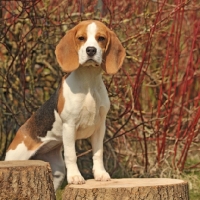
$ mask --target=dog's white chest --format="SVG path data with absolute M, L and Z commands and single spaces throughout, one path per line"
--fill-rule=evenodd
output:
M 80 128 L 86 128 L 84 127 L 95 125 L 95 124 L 99 119 L 100 100 L 99 97 L 97 93 L 96 94 L 89 92 L 85 97 L 85 98 L 81 107 L 79 116 L 77 120 L 78 124 L 79 124 Z
M 86 138 L 92 135 L 102 122 L 102 120 L 105 120 L 106 115 L 109 109 L 110 104 L 105 86 L 102 80 L 94 80 L 94 82 L 89 84 L 89 88 L 84 81 L 75 82 L 76 78 L 72 74 L 72 79 L 68 78 L 64 84 L 63 87 L 65 103 L 63 110 L 61 114 L 61 117 L 64 123 L 66 123 L 70 126 L 76 127 L 76 139 Z

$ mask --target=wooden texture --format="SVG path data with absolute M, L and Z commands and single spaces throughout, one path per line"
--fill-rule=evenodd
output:
M 65 188 L 62 199 L 65 200 L 107 200 L 189 200 L 189 196 L 188 185 L 186 181 L 176 179 L 154 178 L 145 178 L 141 179 L 141 178 L 136 179 L 135 177 L 130 179 L 113 179 L 107 182 L 101 182 L 93 180 L 86 180 L 86 184 L 80 185 L 69 185 Z
M 0 200 L 52 200 L 56 199 L 52 180 L 52 176 L 51 169 L 49 163 L 41 161 L 35 160 L 29 160 L 25 161 L 4 161 L 0 162 Z

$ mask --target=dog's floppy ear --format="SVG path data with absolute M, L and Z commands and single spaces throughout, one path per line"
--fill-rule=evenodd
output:
M 69 72 L 73 71 L 79 67 L 79 63 L 78 54 L 76 49 L 75 38 L 75 30 L 74 28 L 70 30 L 66 33 L 66 34 L 60 41 L 56 47 L 55 53 L 56 55 L 57 60 L 63 71 L 68 72 Z
M 118 38 L 117 37 L 114 32 L 110 31 L 109 32 L 108 43 L 106 49 L 104 57 L 104 61 L 102 65 L 102 67 L 106 73 L 111 74 L 115 74 L 121 67 L 123 63 L 123 61 L 126 55 L 125 50 L 122 45 Z

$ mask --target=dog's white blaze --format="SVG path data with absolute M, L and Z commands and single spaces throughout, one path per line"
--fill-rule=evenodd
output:
M 93 21 L 92 23 L 88 25 L 87 30 L 87 40 L 84 45 L 82 45 L 78 52 L 79 56 L 79 62 L 80 64 L 84 64 L 89 58 L 90 60 L 90 57 L 87 55 L 86 50 L 87 47 L 95 47 L 97 49 L 97 53 L 92 57 L 92 59 L 98 63 L 100 65 L 102 61 L 102 50 L 95 38 L 97 31 L 97 26 Z
M 95 35 L 97 31 L 97 27 L 95 23 L 93 21 L 92 23 L 88 25 L 87 30 L 87 32 L 88 36 L 93 35 Z
M 30 151 L 32 150 L 28 150 L 28 149 L 24 143 L 23 141 L 22 143 L 18 144 L 19 145 L 15 148 L 17 149 L 12 150 L 12 149 L 7 152 L 6 155 L 5 161 L 14 160 L 28 160 L 33 154 L 34 156 L 35 151 L 34 150 Z

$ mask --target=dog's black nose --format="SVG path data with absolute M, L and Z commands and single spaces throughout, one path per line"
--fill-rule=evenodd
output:
M 87 52 L 88 56 L 92 57 L 93 56 L 96 54 L 97 50 L 95 47 L 87 47 L 86 50 L 86 54 Z

